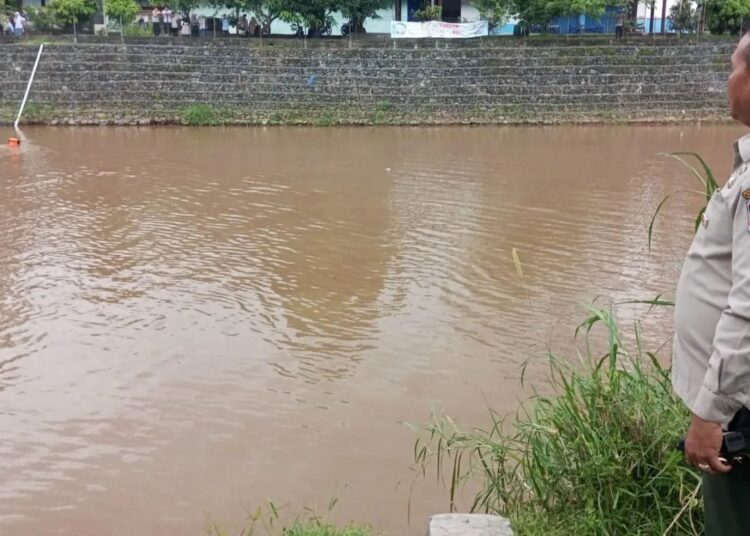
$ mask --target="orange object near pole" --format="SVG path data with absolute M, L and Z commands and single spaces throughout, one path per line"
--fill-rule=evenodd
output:
M 20 146 L 21 141 L 17 138 L 12 137 L 8 139 L 8 145 L 13 146 Z

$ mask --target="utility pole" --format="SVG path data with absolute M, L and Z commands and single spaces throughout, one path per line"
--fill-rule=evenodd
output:
M 666 34 L 666 25 L 667 15 L 666 17 L 667 10 L 666 8 L 667 4 L 667 0 L 663 0 L 662 3 L 662 19 L 661 32 L 662 34 Z

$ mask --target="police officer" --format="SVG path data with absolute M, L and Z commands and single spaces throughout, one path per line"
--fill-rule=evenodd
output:
M 723 430 L 750 428 L 750 337 L 750 134 L 736 142 L 734 149 L 734 169 L 728 181 L 710 200 L 686 259 L 677 289 L 675 313 L 675 340 L 673 366 L 673 387 L 693 413 L 685 443 L 686 460 L 702 471 L 707 536 L 737 536 L 750 534 L 750 463 L 732 466 L 720 458 Z M 745 33 L 732 56 L 732 72 L 727 82 L 731 116 L 750 127 L 750 34 Z

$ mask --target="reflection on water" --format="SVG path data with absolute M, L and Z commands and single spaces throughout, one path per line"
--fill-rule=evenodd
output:
M 33 129 L 19 152 L 0 147 L 0 459 L 0 533 L 5 534 L 198 534 L 207 513 L 239 526 L 248 506 L 270 497 L 309 505 L 343 488 L 339 517 L 360 519 L 397 534 L 422 534 L 424 514 L 446 508 L 441 491 L 423 482 L 416 486 L 411 525 L 406 525 L 412 434 L 400 421 L 422 422 L 431 403 L 471 422 L 482 423 L 486 400 L 501 410 L 513 409 L 522 395 L 517 380 L 521 361 L 546 349 L 570 350 L 580 304 L 603 294 L 616 299 L 649 297 L 671 288 L 688 240 L 697 197 L 678 195 L 663 214 L 654 252 L 647 253 L 645 229 L 656 205 L 668 192 L 689 190 L 683 170 L 656 154 L 668 150 L 700 150 L 719 172 L 727 169 L 737 128 L 722 127 L 622 128 L 320 129 Z M 668 315 L 657 317 L 655 335 L 668 336 Z M 516 272 L 511 253 L 516 247 L 523 262 L 522 275 Z

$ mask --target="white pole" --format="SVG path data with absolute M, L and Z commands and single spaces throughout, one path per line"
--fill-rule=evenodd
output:
M 35 63 L 24 95 L 23 100 L 16 119 L 14 124 L 14 128 L 17 129 L 20 120 L 27 101 L 28 97 L 34 78 L 43 50 L 44 44 L 41 44 L 39 48 Z

